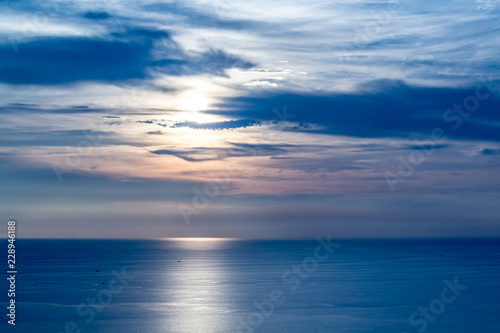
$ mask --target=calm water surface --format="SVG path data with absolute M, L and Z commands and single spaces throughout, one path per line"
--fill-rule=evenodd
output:
M 500 240 L 461 239 L 456 240 L 337 240 L 338 248 L 322 246 L 316 241 L 199 241 L 31 240 L 18 240 L 17 308 L 16 327 L 6 324 L 7 284 L 4 278 L 0 284 L 2 307 L 0 332 L 121 332 L 384 332 L 500 332 Z M 7 247 L 4 240 L 0 246 Z

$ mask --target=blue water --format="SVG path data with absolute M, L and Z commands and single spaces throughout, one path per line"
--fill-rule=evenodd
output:
M 0 284 L 1 316 L 0 332 L 121 332 L 393 332 L 500 332 L 500 240 L 461 239 L 456 240 L 337 240 L 338 247 L 318 248 L 318 241 L 231 241 L 209 242 L 85 240 L 18 240 L 16 302 L 16 327 L 8 326 L 6 315 L 7 285 L 4 278 Z M 420 307 L 430 307 L 427 318 L 418 313 Z M 452 292 L 445 282 L 459 284 L 459 289 Z M 408 318 L 415 312 L 413 326 Z M 118 280 L 112 272 L 122 276 Z

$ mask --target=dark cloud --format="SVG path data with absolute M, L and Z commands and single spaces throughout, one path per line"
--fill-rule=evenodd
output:
M 197 60 L 199 65 L 198 66 L 198 71 L 209 73 L 213 73 L 219 75 L 223 75 L 225 69 L 230 68 L 238 68 L 247 69 L 256 65 L 237 56 L 233 55 L 227 53 L 222 50 L 215 49 L 211 49 L 202 54 Z
M 210 112 L 232 117 L 245 118 L 261 121 L 278 121 L 301 122 L 302 126 L 297 126 L 292 130 L 312 132 L 306 124 L 315 124 L 320 126 L 314 132 L 368 138 L 392 137 L 405 138 L 417 136 L 429 136 L 435 128 L 441 128 L 449 138 L 462 139 L 500 141 L 500 112 L 500 99 L 493 94 L 486 100 L 479 102 L 479 107 L 467 119 L 454 112 L 454 104 L 461 105 L 463 111 L 469 113 L 463 105 L 464 101 L 472 101 L 475 96 L 475 87 L 470 89 L 410 87 L 400 81 L 391 81 L 385 80 L 373 82 L 360 86 L 357 93 L 347 94 L 314 95 L 283 93 L 274 95 L 268 94 L 257 96 L 231 98 L 220 104 L 218 109 Z M 284 106 L 288 106 L 288 112 L 280 112 Z M 489 91 L 482 87 L 481 94 L 485 94 Z M 272 112 L 277 108 L 280 113 Z M 283 126 L 284 131 L 289 127 Z M 456 123 L 460 117 L 460 124 Z
M 142 43 L 84 39 L 80 38 L 59 38 L 47 40 L 38 40 L 23 44 L 21 52 L 15 54 L 9 46 L 0 46 L 0 81 L 12 84 L 57 84 L 70 82 L 90 80 L 101 81 L 116 81 L 144 77 L 143 72 L 148 63 L 150 43 Z
M 8 106 L 15 107 L 36 107 L 38 106 L 37 104 L 33 104 L 17 103 L 9 103 Z
M 482 155 L 500 155 L 500 149 L 483 149 L 481 152 Z
M 221 76 L 227 76 L 224 71 L 229 68 L 236 68 L 247 69 L 256 65 L 235 55 L 229 54 L 222 50 L 210 49 L 209 50 L 190 57 L 184 56 L 180 59 L 167 59 L 155 61 L 150 70 L 157 73 L 177 76 L 186 75 L 193 75 L 205 73 Z
M 96 113 L 109 112 L 114 110 L 109 109 L 95 108 L 87 106 L 74 106 L 66 108 L 53 108 L 41 107 L 37 105 L 33 104 L 11 103 L 6 106 L 0 106 L 0 112 L 5 113 L 40 113 L 63 114 L 68 114 L 91 113 Z
M 170 127 L 185 127 L 194 129 L 198 129 L 219 130 L 230 129 L 243 128 L 253 126 L 258 126 L 261 124 L 259 121 L 247 119 L 243 119 L 239 120 L 232 120 L 219 122 L 205 123 L 200 123 L 187 121 L 183 122 L 177 122 Z M 162 122 L 164 120 L 152 119 L 142 120 L 136 121 L 137 123 L 152 124 L 164 127 L 169 127 L 167 124 Z
M 442 144 L 426 144 L 428 143 L 421 145 L 414 145 L 409 147 L 409 149 L 414 150 L 427 150 L 442 149 L 450 147 L 452 145 Z
M 171 38 L 167 31 L 139 29 L 131 29 L 124 32 L 110 34 L 113 39 L 107 38 L 96 39 L 84 38 L 60 38 L 40 39 L 23 43 L 20 52 L 16 53 L 9 44 L 0 46 L 0 82 L 15 84 L 58 84 L 81 81 L 100 81 L 113 82 L 145 78 L 153 72 L 175 75 L 190 75 L 204 73 L 216 75 L 225 75 L 224 71 L 229 68 L 248 68 L 254 64 L 220 50 L 210 49 L 196 55 L 186 55 Z M 151 54 L 154 43 L 163 39 L 162 59 L 153 60 Z
M 109 13 L 105 12 L 94 11 L 90 11 L 84 14 L 84 16 L 85 18 L 95 20 L 103 20 L 108 19 L 112 17 Z
M 114 132 L 106 131 L 108 132 L 94 131 L 89 129 L 75 130 L 43 131 L 23 130 L 7 129 L 3 129 L 0 134 L 0 146 L 14 147 L 19 146 L 76 146 L 80 143 L 85 143 L 84 149 L 90 146 L 96 146 L 101 144 L 105 140 L 106 144 L 121 144 L 112 138 Z
M 201 124 L 196 122 L 181 122 L 174 124 L 174 127 L 186 127 L 196 129 L 208 129 L 213 130 L 232 129 L 241 128 L 260 125 L 260 122 L 258 121 L 247 119 L 243 119 L 241 120 L 234 120 Z
M 159 130 L 157 131 L 150 131 L 146 133 L 149 135 L 162 135 L 163 133 Z
M 191 148 L 188 150 L 163 149 L 152 151 L 153 154 L 166 155 L 171 155 L 190 162 L 199 162 L 217 160 L 222 160 L 231 157 L 256 156 L 275 156 L 287 154 L 287 148 L 291 148 L 296 146 L 290 145 L 245 144 L 241 143 L 230 143 L 233 147 L 225 148 L 217 148 L 197 147 Z

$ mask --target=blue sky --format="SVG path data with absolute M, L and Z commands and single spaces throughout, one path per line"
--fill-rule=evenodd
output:
M 20 220 L 20 237 L 132 238 L 173 237 L 303 238 L 329 234 L 338 237 L 397 237 L 500 236 L 499 213 L 500 111 L 499 4 L 496 0 L 421 2 L 339 1 L 221 1 L 168 2 L 26 1 L 0 1 L 0 148 L 1 216 Z

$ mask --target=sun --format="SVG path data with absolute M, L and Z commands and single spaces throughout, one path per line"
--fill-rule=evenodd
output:
M 220 121 L 221 117 L 210 113 L 214 105 L 218 104 L 220 94 L 218 92 L 219 86 L 202 78 L 192 78 L 183 84 L 183 89 L 179 93 L 174 95 L 174 99 L 172 101 L 172 106 L 174 106 L 178 113 L 173 120 L 180 122 L 186 122 L 207 123 Z
M 181 94 L 180 99 L 179 105 L 179 109 L 183 111 L 189 111 L 193 112 L 207 110 L 210 104 L 210 100 L 205 92 L 197 90 L 190 90 Z

